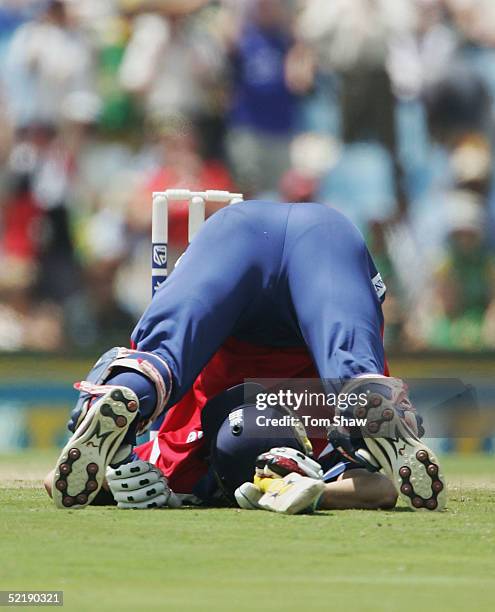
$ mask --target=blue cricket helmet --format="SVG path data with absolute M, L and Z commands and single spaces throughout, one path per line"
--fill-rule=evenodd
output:
M 223 494 L 232 503 L 234 499 L 234 491 L 243 483 L 253 479 L 256 457 L 274 447 L 287 446 L 305 452 L 294 428 L 290 424 L 273 426 L 263 426 L 256 421 L 261 414 L 264 422 L 290 416 L 280 406 L 268 407 L 261 412 L 256 406 L 255 397 L 258 392 L 266 392 L 262 386 L 254 383 L 246 383 L 231 388 L 215 397 L 207 403 L 202 412 L 202 426 L 210 451 L 209 459 L 210 467 Z

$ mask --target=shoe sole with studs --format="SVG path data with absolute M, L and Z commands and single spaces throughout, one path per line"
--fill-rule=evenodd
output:
M 134 392 L 130 388 L 117 386 L 110 389 L 92 405 L 84 419 L 62 451 L 57 462 L 53 479 L 52 493 L 53 501 L 58 508 L 73 509 L 84 508 L 95 498 L 104 481 L 106 469 L 120 446 L 125 435 L 138 413 L 139 402 Z

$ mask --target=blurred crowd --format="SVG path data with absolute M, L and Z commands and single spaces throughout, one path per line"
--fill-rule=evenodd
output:
M 298 202 L 319 201 L 342 209 L 363 232 L 389 291 L 385 306 L 387 346 L 397 350 L 482 350 L 495 348 L 495 185 L 494 178 L 495 2 L 486 0 L 0 0 L 0 350 L 56 350 L 126 343 L 128 334 L 150 298 L 150 263 L 151 191 L 174 187 L 239 190 L 249 197 Z M 170 241 L 175 257 L 184 249 L 187 236 L 187 203 L 179 203 L 171 210 Z

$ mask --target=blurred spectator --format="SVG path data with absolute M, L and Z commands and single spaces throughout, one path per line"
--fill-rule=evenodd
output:
M 94 64 L 92 51 L 89 41 L 73 20 L 66 0 L 49 0 L 38 18 L 19 27 L 12 41 L 7 58 L 10 111 L 13 115 L 15 124 L 19 126 L 37 124 L 55 124 L 60 120 L 61 104 L 66 96 L 74 91 L 93 91 Z
M 170 118 L 156 129 L 160 131 L 158 155 L 159 167 L 143 177 L 143 184 L 135 199 L 131 201 L 128 213 L 128 223 L 131 228 L 151 230 L 151 209 L 149 205 L 153 192 L 184 185 L 193 190 L 222 189 L 233 191 L 234 187 L 227 169 L 220 161 L 204 159 L 201 154 L 197 128 L 189 121 L 182 117 Z M 188 230 L 188 202 L 173 201 L 169 206 L 169 237 L 172 259 L 175 251 L 183 250 L 187 244 Z M 213 202 L 207 202 L 207 217 L 218 209 Z
M 31 263 L 35 262 L 39 254 L 39 234 L 42 212 L 33 192 L 31 183 L 36 161 L 36 155 L 34 150 L 28 143 L 20 143 L 12 149 L 8 165 L 9 174 L 5 188 L 4 200 L 2 208 L 0 242 L 3 256 L 7 258 L 13 258 Z
M 313 46 L 321 64 L 326 70 L 337 72 L 340 82 L 340 105 L 342 120 L 342 138 L 345 143 L 354 143 L 373 140 L 385 146 L 391 156 L 394 165 L 396 198 L 402 209 L 405 205 L 405 197 L 402 187 L 402 174 L 399 162 L 395 117 L 395 98 L 389 68 L 392 62 L 392 51 L 403 39 L 411 36 L 415 23 L 416 14 L 414 5 L 407 0 L 335 0 L 329 3 L 324 0 L 313 0 L 306 3 L 300 18 L 298 30 L 301 37 Z
M 402 31 L 400 35 L 390 40 L 390 48 L 388 54 L 387 69 L 391 77 L 395 93 L 400 97 L 407 99 L 412 99 L 420 96 L 425 86 L 441 77 L 448 71 L 449 67 L 455 56 L 459 43 L 459 38 L 446 16 L 443 0 L 415 0 L 410 7 L 410 19 L 409 27 Z
M 435 291 L 436 305 L 431 313 L 426 332 L 427 346 L 444 349 L 472 349 L 478 347 L 495 347 L 494 325 L 495 307 L 495 254 L 487 247 L 485 237 L 485 214 L 478 201 L 468 194 L 460 192 L 452 195 L 445 257 L 435 273 Z
M 239 27 L 239 35 L 233 40 L 230 53 L 232 77 L 233 77 L 227 139 L 227 152 L 236 182 L 247 195 L 271 191 L 276 192 L 281 176 L 289 167 L 289 145 L 295 123 L 296 99 L 287 79 L 287 64 L 293 42 L 290 17 L 290 4 L 281 0 L 253 0 L 249 4 L 249 9 Z
M 163 13 L 146 11 L 146 2 L 143 11 L 133 19 L 131 36 L 124 54 L 120 68 L 120 79 L 122 87 L 141 101 L 145 114 L 158 121 L 163 121 L 179 113 L 194 118 L 197 124 L 204 125 L 206 130 L 215 122 L 220 103 L 218 89 L 223 75 L 224 59 L 219 44 L 205 27 L 197 27 L 194 22 L 186 13 L 196 10 L 206 3 L 198 0 L 182 2 L 182 10 L 177 14 L 176 10 L 180 3 L 163 3 Z M 213 152 L 218 154 L 218 143 L 208 143 Z M 217 133 L 214 128 L 212 138 L 217 138 Z
M 454 64 L 449 66 L 449 71 L 437 79 L 430 82 L 425 91 L 425 100 L 429 123 L 432 136 L 449 147 L 453 147 L 462 136 L 472 133 L 486 133 L 490 119 L 490 99 L 488 90 L 481 79 L 466 66 L 461 64 Z
M 315 194 L 318 184 L 315 178 L 311 176 L 294 169 L 291 169 L 283 175 L 280 186 L 280 195 L 283 202 L 296 202 L 300 203 L 307 202 L 314 202 L 316 199 Z
M 100 33 L 100 47 L 98 57 L 97 79 L 98 91 L 102 98 L 102 110 L 100 120 L 101 132 L 118 135 L 127 139 L 135 134 L 141 127 L 139 122 L 141 117 L 139 111 L 138 106 L 133 98 L 123 87 L 120 81 L 120 71 L 127 47 L 129 35 L 129 22 L 122 16 L 115 15 L 106 17 L 103 21 L 106 25 Z
M 0 270 L 0 294 L 2 298 L 0 302 L 0 350 L 8 351 L 19 350 L 33 350 L 50 351 L 63 349 L 63 314 L 60 308 L 52 302 L 47 301 L 37 302 L 33 298 L 33 287 L 35 279 L 36 270 L 33 262 L 23 258 L 10 257 L 3 260 Z

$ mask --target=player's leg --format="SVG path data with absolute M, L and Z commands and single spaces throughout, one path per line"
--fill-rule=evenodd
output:
M 445 505 L 445 485 L 436 457 L 417 437 L 417 430 L 411 420 L 412 409 L 403 383 L 397 379 L 379 378 L 386 371 L 382 336 L 383 319 L 379 294 L 383 288 L 376 283 L 376 272 L 362 237 L 353 225 L 337 211 L 323 207 L 300 207 L 292 208 L 285 251 L 288 286 L 299 326 L 312 354 L 321 377 L 344 395 L 365 393 L 368 398 L 367 406 L 353 406 L 347 416 L 367 419 L 367 425 L 359 430 L 362 444 L 393 482 L 404 500 L 411 508 L 440 509 Z
M 320 376 L 325 379 L 345 380 L 359 375 L 372 373 L 384 374 L 385 362 L 382 335 L 383 319 L 380 300 L 372 282 L 375 272 L 362 236 L 347 218 L 337 211 L 324 206 L 310 205 L 292 206 L 284 252 L 285 265 L 289 291 L 298 325 L 315 361 Z
M 371 463 L 380 468 L 394 484 L 403 501 L 413 509 L 440 510 L 444 508 L 446 503 L 446 483 L 438 460 L 432 450 L 425 445 L 421 439 L 424 429 L 408 397 L 407 387 L 401 379 L 370 376 L 359 378 L 347 382 L 342 389 L 342 395 L 357 394 L 365 394 L 367 398 L 366 405 L 345 408 L 341 411 L 344 416 L 361 418 L 366 422 L 358 429 L 350 429 L 351 436 L 346 440 L 339 431 L 332 431 L 329 435 L 330 442 L 336 447 L 349 444 L 355 448 L 355 457 L 362 459 L 365 464 Z
M 60 507 L 82 506 L 92 502 L 102 484 L 106 466 L 123 460 L 122 452 L 116 459 L 115 454 L 125 441 L 129 441 L 136 429 L 142 430 L 146 424 L 155 419 L 169 406 L 175 404 L 190 387 L 203 367 L 244 316 L 251 316 L 261 297 L 263 283 L 269 282 L 271 262 L 277 263 L 283 240 L 284 223 L 279 233 L 272 231 L 267 242 L 263 224 L 251 214 L 248 203 L 230 207 L 219 212 L 207 222 L 190 246 L 178 267 L 156 294 L 151 304 L 136 327 L 133 338 L 138 350 L 114 349 L 103 356 L 93 369 L 87 381 L 80 384 L 81 397 L 71 419 L 72 437 L 62 452 L 56 465 L 52 491 L 55 504 Z
M 86 380 L 76 384 L 80 394 L 68 425 L 72 435 L 57 460 L 49 493 L 58 507 L 80 507 L 94 502 L 103 484 L 106 468 L 111 463 L 120 463 L 130 455 L 136 432 L 143 429 L 153 418 L 159 408 L 166 401 L 167 391 L 161 371 L 167 371 L 167 365 L 157 357 L 122 348 L 115 348 L 104 354 L 89 373 Z
M 133 332 L 132 338 L 139 351 L 150 352 L 160 357 L 169 364 L 173 378 L 169 405 L 175 404 L 191 386 L 199 373 L 225 340 L 255 314 L 263 300 L 263 291 L 276 275 L 285 233 L 285 219 L 289 210 L 279 206 L 270 218 L 272 209 L 259 202 L 245 202 L 221 210 L 208 220 L 184 254 L 178 266 L 157 293 Z
M 92 395 L 91 405 L 70 439 L 63 449 L 57 461 L 53 477 L 52 496 L 56 505 L 61 508 L 82 507 L 92 502 L 102 486 L 107 465 L 112 461 L 123 442 L 129 428 L 138 416 L 139 403 L 136 394 L 128 387 L 103 385 L 84 390 Z

